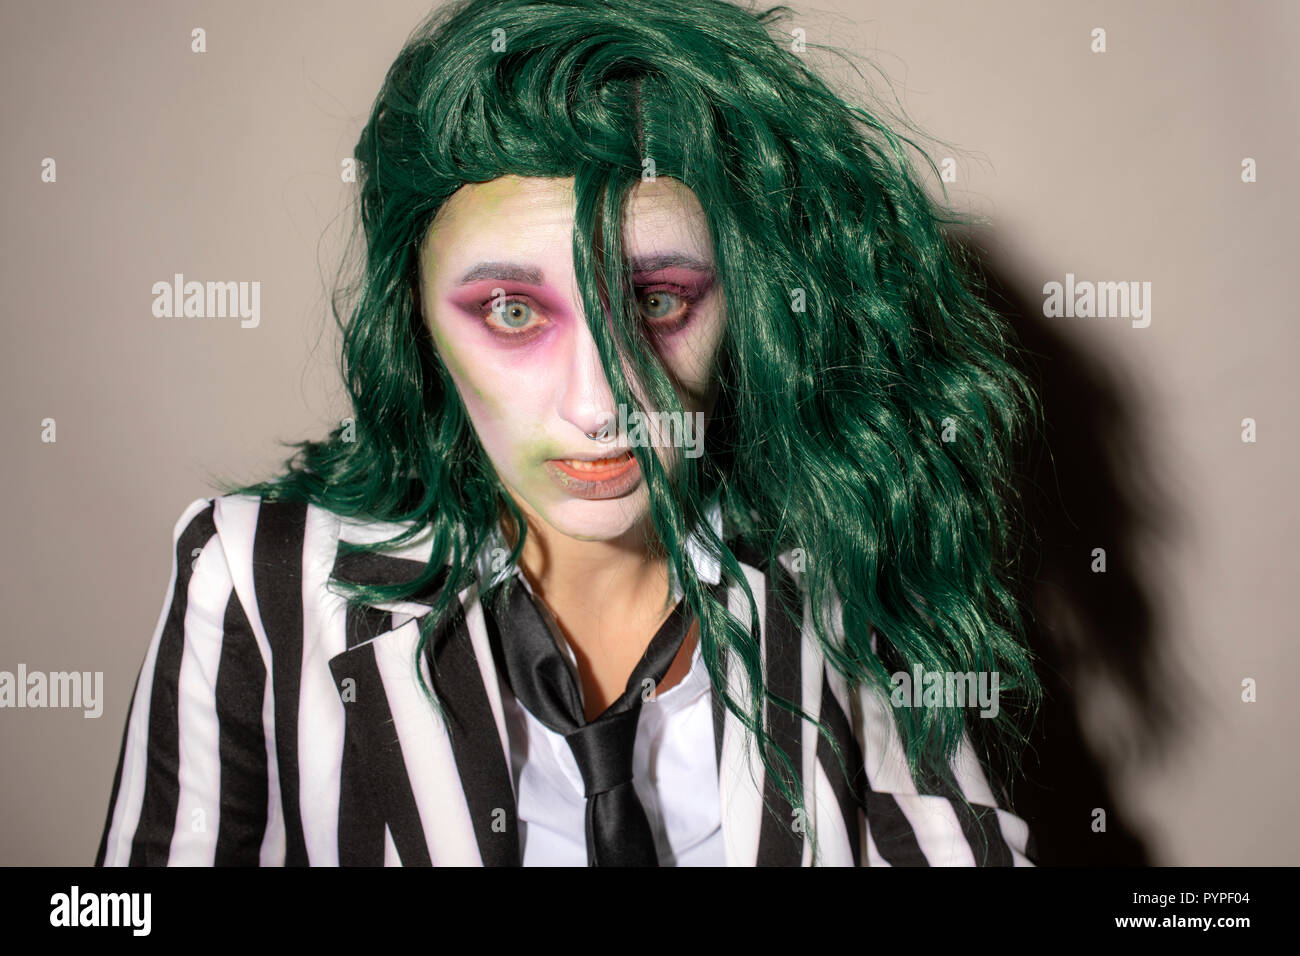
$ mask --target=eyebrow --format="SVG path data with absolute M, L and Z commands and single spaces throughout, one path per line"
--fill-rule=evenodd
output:
M 506 261 L 483 261 L 471 267 L 458 281 L 462 285 L 485 279 L 522 282 L 534 285 L 544 284 L 541 270 L 535 267 Z M 682 252 L 670 252 L 648 256 L 629 258 L 629 265 L 634 273 L 646 273 L 668 268 L 682 267 L 704 272 L 712 272 L 714 267 L 710 262 Z

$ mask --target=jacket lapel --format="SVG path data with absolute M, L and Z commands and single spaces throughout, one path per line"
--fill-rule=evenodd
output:
M 475 585 L 470 587 L 454 610 L 452 626 L 431 646 L 434 661 L 433 684 L 438 699 L 444 704 L 453 752 L 469 811 L 481 863 L 488 866 L 517 866 L 521 864 L 516 802 L 509 756 L 510 750 L 501 693 L 501 683 L 488 642 L 484 616 Z
M 806 740 L 799 717 L 769 703 L 764 714 L 768 729 L 791 760 L 795 791 L 802 793 L 808 813 L 797 815 L 763 765 L 757 739 L 730 710 L 723 715 L 719 784 L 727 866 L 800 866 L 812 859 L 805 847 L 805 837 L 813 807 L 805 756 Z M 759 665 L 770 692 L 806 709 L 806 681 L 798 594 L 793 582 L 779 563 L 769 574 L 760 569 L 761 559 L 732 543 L 759 611 Z M 730 654 L 727 669 L 729 693 L 745 706 L 749 702 L 749 681 L 738 655 Z M 729 612 L 740 621 L 750 620 L 749 604 L 741 587 L 730 587 L 727 596 Z M 715 704 L 715 722 L 719 716 L 720 699 Z
M 476 585 L 464 590 L 442 619 L 432 622 L 429 609 L 331 658 L 330 668 L 347 713 L 346 742 L 353 763 L 369 782 L 372 800 L 385 821 L 397 855 L 402 865 L 519 865 L 517 821 L 499 683 L 485 639 Z M 416 662 L 421 622 L 432 628 L 430 640 Z M 443 713 L 437 713 L 419 684 L 419 679 L 432 688 Z
M 729 710 L 725 710 L 719 771 L 719 791 L 726 866 L 731 867 L 753 867 L 756 863 L 762 823 L 762 792 L 763 768 L 755 740 L 746 740 L 746 730 L 738 717 Z M 727 675 L 729 692 L 743 708 L 748 700 L 748 682 L 737 654 L 728 654 Z M 736 613 L 736 597 L 734 587 L 730 596 L 732 614 Z

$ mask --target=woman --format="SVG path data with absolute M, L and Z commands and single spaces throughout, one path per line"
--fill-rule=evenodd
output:
M 134 693 L 99 864 L 866 865 L 1032 863 L 1028 831 L 990 767 L 994 752 L 1016 753 L 1016 717 L 1039 693 L 1010 587 L 1009 456 L 1034 399 L 1007 360 L 1006 332 L 938 231 L 941 218 L 909 170 L 899 137 L 865 111 L 845 105 L 781 40 L 775 17 L 713 0 L 483 0 L 439 9 L 414 33 L 391 68 L 357 146 L 365 270 L 345 328 L 343 366 L 354 413 L 323 442 L 302 442 L 281 477 L 194 502 L 176 524 L 176 574 Z M 955 674 L 996 698 L 943 697 Z

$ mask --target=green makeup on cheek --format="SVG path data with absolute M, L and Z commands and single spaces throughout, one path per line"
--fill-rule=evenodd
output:
M 547 443 L 543 438 L 521 443 L 518 448 L 515 457 L 515 466 L 521 473 L 529 467 L 536 464 L 540 458 L 547 457 Z
M 495 404 L 490 401 L 488 397 L 473 381 L 472 377 L 468 375 L 463 364 L 457 360 L 454 346 L 445 337 L 437 326 L 431 324 L 431 331 L 438 349 L 440 357 L 458 383 L 462 384 L 470 389 L 479 402 L 495 409 Z
M 516 446 L 511 457 L 511 465 L 514 480 L 519 483 L 512 485 L 515 496 L 528 503 L 531 508 L 545 519 L 548 513 L 546 493 L 549 485 L 544 476 L 539 476 L 535 471 L 540 460 L 549 456 L 549 444 L 543 439 L 524 440 Z

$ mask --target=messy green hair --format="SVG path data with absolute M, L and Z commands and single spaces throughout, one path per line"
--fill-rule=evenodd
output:
M 890 693 L 892 671 L 998 672 L 1003 699 L 994 741 L 1014 756 L 1026 739 L 1013 714 L 1036 709 L 1040 693 L 1013 588 L 1015 502 L 1011 476 L 1014 445 L 1038 411 L 1004 322 L 980 297 L 975 270 L 939 227 L 959 220 L 927 197 L 906 156 L 914 142 L 838 94 L 809 68 L 778 25 L 788 7 L 757 11 L 715 0 L 473 0 L 438 8 L 415 30 L 392 64 L 355 149 L 365 260 L 346 324 L 338 296 L 333 311 L 343 328 L 342 366 L 354 417 L 321 441 L 301 441 L 279 478 L 233 491 L 313 504 L 346 517 L 411 525 L 384 548 L 427 534 L 433 550 L 421 576 L 392 586 L 346 586 L 350 601 L 399 601 L 445 581 L 421 627 L 421 647 L 475 576 L 475 559 L 505 516 L 517 528 L 509 561 L 521 558 L 527 522 L 494 473 L 433 342 L 419 301 L 418 249 L 438 208 L 461 186 L 505 176 L 575 177 L 574 262 L 585 312 L 616 400 L 631 409 L 684 411 L 639 319 L 620 229 L 628 191 L 646 176 L 671 176 L 694 191 L 707 217 L 728 318 L 717 366 L 718 397 L 700 459 L 678 455 L 670 470 L 647 448 L 634 449 L 650 492 L 650 515 L 676 581 L 699 620 L 701 651 L 716 693 L 757 739 L 764 764 L 791 807 L 803 807 L 789 758 L 768 731 L 765 702 L 810 720 L 796 702 L 771 695 L 761 677 L 758 610 L 732 544 L 764 563 L 790 552 L 800 555 L 816 636 L 828 661 L 850 684 Z M 952 779 L 949 766 L 969 721 L 960 708 L 894 708 L 914 779 Z M 684 544 L 693 529 L 750 600 L 749 621 L 740 621 L 698 580 Z M 710 501 L 723 507 L 729 541 L 718 540 L 704 516 Z M 749 677 L 743 694 L 724 677 L 732 654 Z M 651 399 L 642 406 L 629 387 L 625 359 Z

